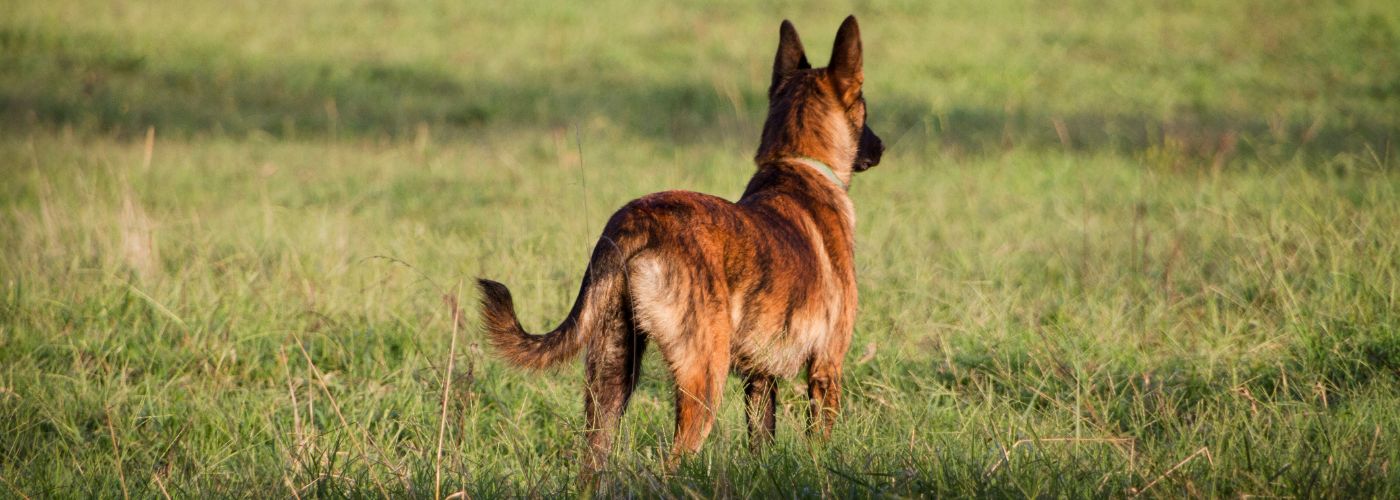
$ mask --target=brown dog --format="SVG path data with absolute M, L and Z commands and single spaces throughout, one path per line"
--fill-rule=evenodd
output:
M 866 124 L 860 31 L 853 15 L 840 26 L 829 67 L 812 70 L 792 23 L 783 21 L 769 94 L 769 111 L 756 159 L 757 170 L 738 203 L 699 193 L 675 191 L 652 194 L 629 203 L 611 217 L 596 245 L 571 312 L 555 330 L 538 336 L 525 332 L 517 320 L 509 290 L 498 282 L 481 279 L 483 326 L 500 355 L 514 364 L 537 369 L 555 365 L 587 346 L 585 408 L 591 457 L 584 471 L 604 466 L 617 424 L 638 381 L 643 351 L 649 338 L 657 343 L 674 377 L 676 388 L 676 427 L 671 459 L 698 450 L 712 427 L 727 374 L 732 370 L 744 377 L 750 439 L 756 449 L 772 439 L 775 428 L 776 380 L 807 368 L 812 431 L 828 436 L 838 411 L 843 359 L 851 340 L 857 304 L 853 251 L 854 210 L 846 189 L 853 174 L 878 164 L 884 148 Z

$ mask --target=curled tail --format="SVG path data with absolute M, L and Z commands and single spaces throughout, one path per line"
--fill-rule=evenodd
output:
M 489 340 L 500 356 L 516 365 L 533 369 L 544 369 L 571 358 L 584 346 L 588 337 L 612 320 L 623 317 L 625 287 L 619 249 L 607 242 L 600 241 L 594 252 L 577 297 L 568 316 L 552 331 L 537 335 L 526 332 L 517 319 L 510 291 L 504 284 L 486 279 L 478 279 L 481 296 L 482 323 Z

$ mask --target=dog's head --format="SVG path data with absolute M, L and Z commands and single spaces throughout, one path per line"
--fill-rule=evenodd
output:
M 868 126 L 866 102 L 863 93 L 863 57 L 859 26 L 854 16 L 848 16 L 840 27 L 836 37 L 830 62 L 826 68 L 813 69 L 805 56 L 805 52 L 793 23 L 783 20 L 769 94 L 770 103 L 768 120 L 764 132 L 764 142 L 793 142 L 792 148 L 811 149 L 812 145 L 801 145 L 812 140 L 823 141 L 832 150 L 832 158 L 850 159 L 849 168 L 857 173 L 879 164 L 884 148 L 882 141 Z

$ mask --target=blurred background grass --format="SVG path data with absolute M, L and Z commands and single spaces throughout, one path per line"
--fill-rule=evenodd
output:
M 731 1 L 681 5 L 379 2 L 6 2 L 0 25 L 0 238 L 0 491 L 29 496 L 338 496 L 347 494 L 428 496 L 465 489 L 474 496 L 577 494 L 573 477 L 582 419 L 577 366 L 542 377 L 511 370 L 482 353 L 470 307 L 443 398 L 453 321 L 439 297 L 477 274 L 497 277 L 514 286 L 527 327 L 542 328 L 565 314 L 594 238 L 612 209 L 646 192 L 684 188 L 735 198 L 751 171 L 779 20 L 794 19 L 815 62 L 825 61 L 836 24 L 852 11 L 862 20 L 872 125 L 891 147 L 885 163 L 855 180 L 862 310 L 846 379 L 849 405 L 835 439 L 823 444 L 803 438 L 801 380 L 785 386 L 777 449 L 758 457 L 747 453 L 736 386 L 705 452 L 668 478 L 658 474 L 671 425 L 667 376 L 655 357 L 627 419 L 609 492 L 667 496 L 838 495 L 1127 496 L 1394 496 L 1400 480 L 1400 331 L 1400 207 L 1393 145 L 1400 120 L 1400 8 L 1392 2 L 785 2 L 762 7 Z M 440 460 L 437 429 L 446 408 L 447 426 Z
M 1058 143 L 1081 149 L 1145 148 L 1168 137 L 1196 149 L 1218 148 L 1223 135 L 1243 136 L 1243 147 L 1332 153 L 1385 143 L 1397 123 L 1396 10 L 1385 2 L 1128 2 L 1105 6 L 1094 2 L 896 3 L 843 7 L 827 4 L 636 6 L 623 2 L 584 6 L 527 3 L 486 9 L 467 3 L 379 1 L 187 5 L 183 2 L 18 4 L 0 36 L 7 62 L 3 85 L 8 126 L 59 126 L 137 136 L 150 126 L 177 135 L 264 133 L 290 139 L 340 133 L 384 137 L 412 137 L 425 125 L 434 133 L 478 133 L 480 128 L 536 129 L 599 120 L 638 134 L 688 141 L 756 122 L 765 102 L 761 83 L 769 70 L 772 20 L 787 17 L 813 29 L 834 12 L 862 8 L 889 19 L 868 34 L 870 89 L 884 105 L 877 120 L 888 129 L 920 128 L 947 148 L 979 150 Z M 813 52 L 825 55 L 830 36 L 809 28 Z

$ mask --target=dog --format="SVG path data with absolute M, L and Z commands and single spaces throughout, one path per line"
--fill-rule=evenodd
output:
M 605 467 L 618 423 L 637 384 L 647 342 L 656 343 L 675 381 L 675 434 L 667 465 L 699 450 L 713 426 L 728 373 L 743 376 L 750 446 L 758 450 L 774 438 L 778 378 L 792 377 L 805 368 L 810 399 L 810 434 L 829 437 L 839 411 L 843 360 L 851 342 L 857 309 L 854 245 L 855 212 L 847 190 L 853 174 L 878 165 L 885 147 L 866 123 L 861 37 L 854 15 L 840 25 L 828 67 L 813 69 L 792 22 L 783 20 L 768 94 L 769 108 L 755 160 L 757 169 L 737 203 L 695 192 L 669 191 L 648 195 L 628 203 L 611 216 L 595 246 L 571 311 L 558 327 L 545 334 L 527 334 L 518 321 L 509 289 L 501 283 L 479 278 L 482 326 L 497 354 L 514 365 L 539 370 L 562 362 L 586 348 L 585 433 L 590 449 L 584 473 Z

